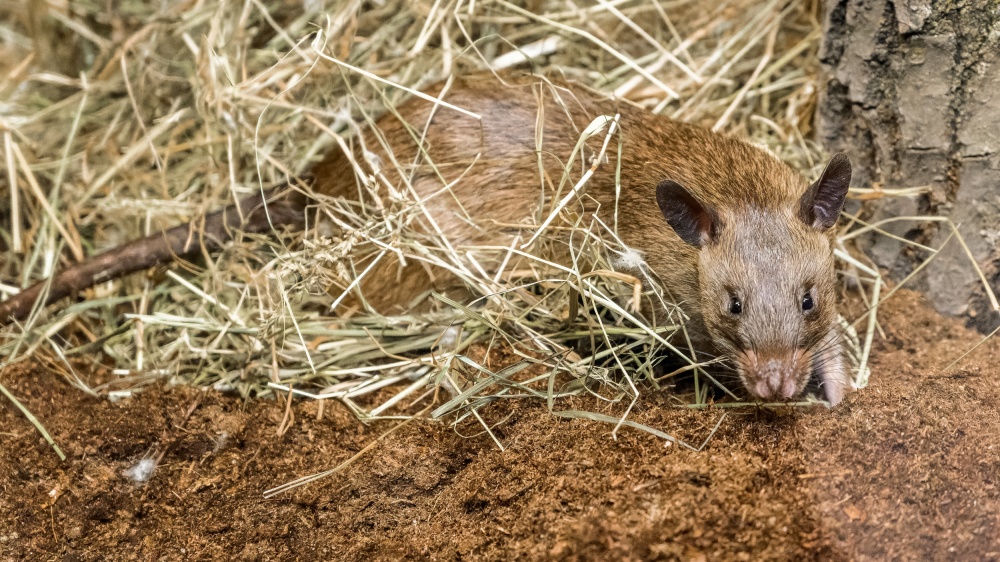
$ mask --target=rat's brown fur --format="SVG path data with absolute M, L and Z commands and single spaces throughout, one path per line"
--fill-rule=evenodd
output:
M 482 120 L 418 99 L 410 99 L 355 141 L 354 161 L 370 176 L 372 161 L 379 162 L 389 184 L 404 188 L 408 184 L 422 198 L 432 218 L 455 246 L 508 244 L 513 236 L 496 225 L 542 220 L 551 207 L 554 189 L 584 128 L 597 116 L 620 114 L 620 196 L 616 199 L 615 167 L 619 152 L 613 147 L 570 211 L 597 214 L 607 225 L 614 225 L 614 208 L 618 208 L 617 234 L 627 247 L 640 251 L 647 266 L 636 275 L 657 277 L 668 296 L 690 316 L 688 328 L 699 345 L 732 358 L 748 392 L 763 399 L 782 399 L 801 394 L 815 366 L 831 403 L 839 401 L 847 384 L 836 327 L 833 257 L 828 223 L 817 229 L 806 180 L 769 153 L 743 141 L 655 115 L 626 104 L 613 102 L 572 85 L 546 83 L 536 77 L 498 79 L 490 75 L 457 80 L 442 93 L 443 84 L 426 92 L 481 116 Z M 384 312 L 402 307 L 432 283 L 447 283 L 447 276 L 413 263 L 401 271 L 397 263 L 387 259 L 368 275 L 361 286 L 367 299 Z M 312 191 L 319 196 L 358 201 L 368 197 L 346 154 L 336 149 L 313 169 Z M 269 199 L 278 213 L 268 223 L 258 200 L 244 215 L 247 229 L 261 231 L 268 225 L 300 225 L 308 200 L 299 194 Z M 657 189 L 667 179 L 690 205 L 668 222 L 657 207 L 658 193 L 665 198 L 665 213 L 675 208 L 673 191 Z M 168 235 L 158 238 L 156 253 L 165 259 L 184 250 Z M 85 287 L 88 275 L 77 275 L 85 282 L 54 279 L 58 297 Z M 0 319 L 23 316 L 27 312 L 12 305 L 20 296 L 0 305 Z M 729 298 L 739 293 L 746 310 L 737 317 L 728 311 Z M 799 306 L 806 291 L 817 301 L 815 309 L 804 314 Z M 695 238 L 683 240 L 677 233 L 688 227 Z M 212 240 L 225 239 L 224 229 L 213 229 Z M 539 189 L 545 190 L 545 210 L 539 210 Z M 591 142 L 584 154 L 589 159 L 596 155 Z M 539 157 L 547 182 L 540 181 Z M 441 187 L 453 183 L 449 194 Z

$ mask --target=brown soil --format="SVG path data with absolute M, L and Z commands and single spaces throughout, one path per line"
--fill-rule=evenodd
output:
M 154 388 L 120 403 L 88 397 L 43 368 L 18 367 L 0 373 L 0 379 L 42 422 L 69 457 L 62 463 L 23 416 L 5 399 L 0 412 L 0 559 L 456 560 L 481 559 L 693 560 L 1000 560 L 1000 418 L 998 412 L 1000 341 L 992 340 L 947 374 L 941 369 L 980 338 L 957 321 L 936 316 L 916 295 L 906 293 L 886 305 L 880 318 L 888 339 L 877 343 L 871 385 L 834 410 L 730 413 L 704 451 L 693 453 L 635 430 L 623 429 L 613 441 L 609 424 L 552 418 L 541 404 L 510 404 L 510 419 L 497 431 L 507 450 L 502 453 L 487 436 L 467 437 L 430 422 L 412 422 L 383 439 L 343 472 L 269 500 L 263 490 L 337 465 L 377 439 L 392 423 L 364 427 L 340 408 L 329 404 L 320 420 L 315 401 L 294 402 L 292 425 L 279 437 L 286 406 L 189 388 Z M 722 413 L 670 410 L 664 396 L 646 400 L 632 418 L 700 444 Z M 149 482 L 135 484 L 123 473 L 141 458 L 164 454 Z M 580 399 L 575 406 L 600 411 L 601 403 Z

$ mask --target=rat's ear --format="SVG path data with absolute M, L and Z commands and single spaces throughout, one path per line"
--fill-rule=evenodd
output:
M 719 226 L 719 219 L 713 210 L 703 205 L 692 196 L 683 186 L 671 180 L 665 180 L 658 184 L 656 190 L 656 199 L 659 207 L 667 222 L 681 239 L 688 244 L 699 247 L 715 239 Z
M 818 230 L 828 230 L 834 226 L 844 205 L 851 179 L 852 170 L 849 158 L 844 153 L 837 153 L 830 161 L 820 178 L 807 189 L 800 199 L 799 217 L 808 225 Z

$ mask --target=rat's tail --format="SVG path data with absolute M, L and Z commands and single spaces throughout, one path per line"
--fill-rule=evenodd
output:
M 196 252 L 202 249 L 214 250 L 231 240 L 236 232 L 260 233 L 283 227 L 301 228 L 304 223 L 304 213 L 308 197 L 299 191 L 282 185 L 260 193 L 219 211 L 208 214 L 199 219 L 115 248 L 62 270 L 51 279 L 37 283 L 0 304 L 0 326 L 25 319 L 35 306 L 44 306 L 105 281 L 150 268 Z M 41 304 L 36 303 L 40 297 L 45 299 Z

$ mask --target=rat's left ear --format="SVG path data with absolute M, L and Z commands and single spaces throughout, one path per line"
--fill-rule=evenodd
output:
M 844 153 L 837 153 L 830 161 L 820 178 L 807 189 L 800 199 L 799 218 L 808 225 L 818 230 L 828 230 L 834 226 L 844 205 L 849 188 L 852 172 L 850 160 Z

